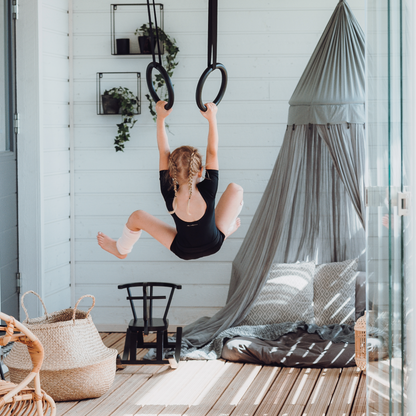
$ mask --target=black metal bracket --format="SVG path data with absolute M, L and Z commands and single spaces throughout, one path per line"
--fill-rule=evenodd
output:
M 141 72 L 96 72 L 96 107 L 97 115 L 106 115 L 103 110 L 101 96 L 107 88 L 103 88 L 102 82 L 107 74 L 111 79 L 112 74 L 113 76 L 111 82 L 112 86 L 109 88 L 115 87 L 122 86 L 121 83 L 127 80 L 122 76 L 125 75 L 130 78 L 129 82 L 135 81 L 136 91 L 132 91 L 138 99 L 138 112 L 133 113 L 136 115 L 141 114 Z M 117 79 L 117 75 L 121 75 Z
M 134 3 L 130 4 L 125 3 L 121 4 L 110 4 L 110 13 L 111 35 L 111 55 L 117 55 L 116 44 L 116 36 L 117 30 L 116 31 L 117 18 L 116 20 L 117 11 L 121 11 L 123 7 L 147 7 L 147 3 Z M 159 7 L 159 18 L 158 20 L 159 26 L 163 31 L 164 27 L 164 5 L 161 3 L 157 3 L 154 5 Z M 145 53 L 139 52 L 141 53 L 131 53 L 128 55 L 142 55 L 147 56 L 151 53 Z M 148 23 L 147 18 L 142 23 Z M 134 33 L 134 29 L 132 27 L 132 34 Z M 127 32 L 124 29 L 123 32 Z

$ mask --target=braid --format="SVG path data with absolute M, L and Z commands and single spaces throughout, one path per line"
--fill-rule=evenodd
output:
M 189 146 L 183 146 L 176 149 L 170 154 L 168 168 L 170 177 L 172 180 L 172 185 L 174 192 L 173 207 L 173 211 L 169 212 L 172 214 L 176 212 L 177 206 L 177 197 L 180 184 L 188 183 L 189 197 L 188 199 L 187 212 L 190 216 L 190 202 L 193 192 L 193 185 L 195 176 L 202 168 L 202 157 L 196 148 Z
M 169 160 L 171 167 L 170 165 L 172 173 L 173 171 L 172 179 L 174 191 L 173 210 L 168 213 L 172 214 L 176 211 L 177 203 L 177 187 L 178 183 L 177 178 L 177 167 L 175 162 L 172 158 Z

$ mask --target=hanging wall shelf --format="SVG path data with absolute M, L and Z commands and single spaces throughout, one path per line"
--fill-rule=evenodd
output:
M 148 37 L 142 37 L 134 34 L 136 30 L 140 28 L 143 24 L 149 24 L 148 18 L 147 3 L 138 3 L 134 4 L 110 4 L 111 26 L 111 55 L 132 56 L 142 55 L 147 56 L 151 54 L 147 44 L 149 43 Z M 162 3 L 156 3 L 159 12 L 158 23 L 159 28 L 164 29 L 164 9 Z
M 137 97 L 138 107 L 138 111 L 134 112 L 134 114 L 141 114 L 141 72 L 97 72 L 96 77 L 96 103 L 97 115 L 114 115 L 120 113 L 105 113 L 103 107 L 102 97 L 105 91 L 120 87 L 129 89 L 132 93 L 134 97 Z

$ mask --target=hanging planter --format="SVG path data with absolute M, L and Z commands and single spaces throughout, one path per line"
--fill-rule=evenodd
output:
M 114 142 L 116 152 L 120 151 L 124 151 L 124 143 L 130 140 L 130 129 L 134 126 L 137 121 L 133 116 L 139 112 L 139 99 L 128 88 L 119 87 L 106 90 L 102 96 L 102 102 L 104 114 L 118 114 L 121 109 L 122 123 L 117 124 L 118 130 Z
M 102 101 L 102 105 L 104 114 L 119 114 L 119 109 L 120 111 L 121 104 L 119 99 L 115 98 L 107 92 L 106 90 L 102 96 L 101 95 Z
M 140 51 L 140 53 L 145 54 L 151 54 L 152 49 L 151 46 L 151 37 L 142 35 L 143 36 L 138 36 L 138 40 Z M 154 38 L 153 42 L 153 46 L 155 47 L 156 41 Z M 136 30 L 135 34 L 137 34 L 139 32 Z

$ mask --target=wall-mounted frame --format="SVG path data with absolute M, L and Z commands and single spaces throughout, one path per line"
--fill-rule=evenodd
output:
M 125 87 L 132 91 L 138 99 L 138 111 L 133 114 L 141 114 L 141 72 L 96 72 L 96 105 L 97 115 L 110 115 L 104 113 L 102 102 L 102 96 L 105 90 L 109 90 L 114 87 Z
M 149 56 L 151 52 L 142 52 L 139 45 L 138 36 L 133 33 L 144 24 L 148 24 L 149 18 L 148 19 L 147 3 L 137 3 L 133 4 L 110 4 L 111 35 L 111 54 L 124 56 L 135 55 L 142 55 Z M 156 12 L 159 12 L 157 23 L 160 28 L 164 31 L 164 8 L 162 3 L 156 3 Z

